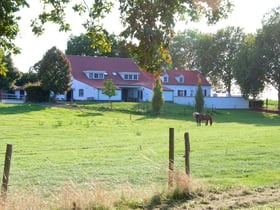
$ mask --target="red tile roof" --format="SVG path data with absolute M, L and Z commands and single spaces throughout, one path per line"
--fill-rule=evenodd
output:
M 198 85 L 198 79 L 200 76 L 201 80 L 201 85 L 206 86 L 211 86 L 210 84 L 203 75 L 200 71 L 194 70 L 168 70 L 162 75 L 163 77 L 166 73 L 168 76 L 168 82 L 163 82 L 163 85 Z M 179 76 L 183 76 L 184 80 L 184 82 L 182 83 L 175 79 L 181 77 Z
M 88 70 L 104 71 L 108 74 L 104 78 L 111 78 L 116 86 L 143 86 L 148 88 L 152 88 L 152 83 L 151 78 L 147 78 L 147 74 L 139 69 L 137 65 L 133 60 L 129 58 L 103 57 L 81 56 L 67 55 L 68 58 L 71 64 L 72 70 L 72 76 L 77 80 L 84 83 L 96 88 L 100 89 L 104 87 L 102 82 L 105 80 L 93 79 L 88 79 L 83 71 Z M 138 80 L 123 80 L 119 74 L 119 72 L 139 73 Z
M 136 63 L 132 59 L 128 58 L 106 57 L 80 56 L 72 55 L 68 55 L 67 58 L 69 59 L 72 69 L 71 73 L 74 78 L 75 79 L 90 86 L 94 87 L 101 90 L 104 86 L 103 84 L 104 80 L 100 79 L 88 79 L 84 72 L 84 71 L 89 70 L 104 71 L 108 74 L 104 78 L 112 78 L 113 82 L 117 87 L 132 86 L 143 86 L 153 90 L 154 79 L 153 75 L 147 72 L 140 70 Z M 169 80 L 167 83 L 163 83 L 163 85 L 198 85 L 198 76 L 201 73 L 197 71 L 175 70 L 169 70 L 165 72 L 169 75 Z M 138 80 L 123 80 L 119 73 L 120 72 L 135 73 L 139 73 Z M 203 75 L 201 75 L 202 85 L 210 86 L 210 85 Z M 174 78 L 179 76 L 184 75 L 184 83 L 180 83 Z M 172 90 L 166 87 L 163 87 L 164 90 Z

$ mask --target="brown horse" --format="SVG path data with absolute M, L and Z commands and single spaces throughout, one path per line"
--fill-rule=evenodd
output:
M 209 122 L 209 124 L 212 125 L 213 121 L 211 115 L 209 114 L 203 114 L 196 112 L 195 113 L 194 111 L 193 116 L 196 120 L 198 126 L 201 126 L 201 121 L 203 120 L 207 121 L 205 123 L 206 127 L 208 124 L 208 120 Z

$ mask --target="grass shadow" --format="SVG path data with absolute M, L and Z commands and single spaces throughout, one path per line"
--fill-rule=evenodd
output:
M 0 115 L 13 114 L 19 114 L 31 112 L 45 110 L 43 109 L 47 109 L 47 107 L 37 104 L 5 104 L 3 107 L 0 103 Z

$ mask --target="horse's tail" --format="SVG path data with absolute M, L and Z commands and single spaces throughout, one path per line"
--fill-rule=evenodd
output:
M 213 122 L 211 115 L 208 114 L 210 123 L 211 126 Z

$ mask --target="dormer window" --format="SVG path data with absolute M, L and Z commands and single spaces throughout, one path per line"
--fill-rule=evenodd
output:
M 169 78 L 168 74 L 165 73 L 163 76 L 160 76 L 162 82 L 164 83 L 168 83 L 169 82 Z
M 139 73 L 132 73 L 123 72 L 119 73 L 123 79 L 124 80 L 138 80 L 139 78 Z
M 182 83 L 184 82 L 184 78 L 183 77 L 179 77 L 179 82 Z
M 87 70 L 83 72 L 86 74 L 86 75 L 88 79 L 104 79 L 105 75 L 106 75 L 108 74 L 104 71 L 102 71 L 96 70 L 98 71 L 94 70 Z
M 163 79 L 163 82 L 168 82 L 168 75 L 165 75 Z
M 176 78 L 177 82 L 180 83 L 184 83 L 184 77 L 185 76 L 181 75 L 177 77 Z
M 88 78 L 91 79 L 93 79 L 93 72 L 89 72 L 88 74 Z

